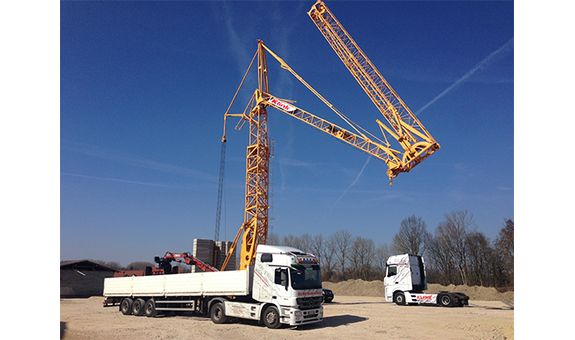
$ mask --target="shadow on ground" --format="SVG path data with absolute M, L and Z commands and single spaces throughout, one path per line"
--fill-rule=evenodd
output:
M 66 326 L 66 322 L 60 322 L 60 339 L 64 339 L 63 338 L 65 334 Z

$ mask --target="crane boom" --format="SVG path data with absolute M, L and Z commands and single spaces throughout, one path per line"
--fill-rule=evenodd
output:
M 391 179 L 401 172 L 408 172 L 423 160 L 440 148 L 438 144 L 392 88 L 369 59 L 322 1 L 318 0 L 311 8 L 308 14 L 335 52 L 382 114 L 391 128 L 378 121 L 383 133 L 387 132 L 399 142 L 403 149 L 402 164 L 397 168 L 390 168 L 388 174 Z
M 370 139 L 363 135 L 359 135 L 321 118 L 271 95 L 267 95 L 265 99 L 266 105 L 270 105 L 279 110 L 297 119 L 322 131 L 383 161 L 391 166 L 401 163 L 400 153 Z

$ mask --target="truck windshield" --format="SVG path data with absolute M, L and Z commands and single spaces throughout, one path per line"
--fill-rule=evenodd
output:
M 317 265 L 307 267 L 299 265 L 298 266 L 294 266 L 290 269 L 291 285 L 293 289 L 311 289 L 322 288 L 320 272 L 320 267 Z

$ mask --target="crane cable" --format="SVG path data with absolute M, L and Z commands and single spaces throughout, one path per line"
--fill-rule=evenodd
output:
M 257 51 L 252 59 L 248 68 L 235 94 L 224 115 L 224 125 L 221 149 L 220 166 L 219 178 L 218 185 L 218 192 L 216 212 L 215 233 L 214 241 L 218 241 L 219 237 L 220 222 L 221 216 L 221 210 L 223 193 L 224 181 L 225 164 L 226 142 L 226 124 L 228 116 L 237 116 L 239 115 L 229 114 L 229 112 L 246 78 L 257 55 Z
M 328 101 L 312 87 L 300 76 L 281 58 L 277 55 L 270 49 L 264 45 L 264 48 L 280 63 L 280 67 L 288 71 L 306 87 L 327 106 L 333 111 L 342 119 L 354 130 L 365 139 L 369 139 L 365 134 L 360 131 L 361 130 L 375 140 L 389 147 L 389 143 L 383 141 L 365 129 L 354 122 L 342 113 L 337 109 Z
M 233 97 L 231 102 L 228 107 L 224 115 L 224 126 L 223 133 L 222 142 L 226 142 L 226 129 L 227 117 L 230 116 L 238 116 L 243 118 L 239 121 L 241 122 L 245 117 L 245 113 L 240 115 L 236 114 L 229 114 L 229 112 L 239 92 L 242 87 L 245 80 L 258 54 L 258 51 L 256 51 L 255 55 L 254 55 L 246 72 L 237 90 Z
M 223 193 L 224 181 L 225 159 L 226 146 L 226 142 L 222 141 L 221 149 L 220 168 L 219 177 L 218 190 L 217 205 L 216 212 L 215 235 L 214 240 L 217 241 L 219 240 L 219 232 L 220 226 L 221 210 Z

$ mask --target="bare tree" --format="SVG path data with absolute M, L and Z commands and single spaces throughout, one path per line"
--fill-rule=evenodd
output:
M 429 239 L 428 244 L 428 252 L 429 256 L 426 262 L 426 267 L 429 269 L 430 275 L 437 271 L 438 275 L 439 283 L 444 284 L 453 283 L 455 278 L 454 265 L 454 260 L 450 253 L 450 245 L 446 237 L 441 223 L 437 228 L 434 236 Z
M 125 268 L 121 266 L 119 262 L 113 261 L 108 261 L 110 262 L 105 262 L 105 264 L 104 265 L 115 270 L 124 270 Z
M 356 237 L 351 248 L 350 253 L 349 260 L 352 269 L 350 271 L 354 277 L 359 278 L 365 280 L 369 280 L 371 273 L 373 265 L 373 261 L 375 253 L 375 248 L 373 240 L 365 238 L 360 237 Z
M 304 234 L 298 237 L 299 241 L 299 245 L 298 249 L 302 250 L 306 252 L 312 252 L 313 237 L 309 234 L 308 233 L 304 233 Z
M 396 253 L 400 253 L 402 254 L 407 253 L 415 255 L 424 255 L 426 240 L 429 238 L 425 223 L 421 217 L 417 217 L 414 215 L 404 219 L 401 223 L 399 231 L 394 237 L 392 243 L 392 250 Z
M 325 252 L 325 247 L 326 245 L 323 237 L 320 233 L 319 235 L 315 235 L 312 240 L 311 247 L 310 246 L 311 253 L 313 253 L 316 257 L 321 265 L 323 265 L 323 256 Z
M 133 262 L 129 264 L 126 266 L 127 270 L 145 270 L 147 266 L 154 267 L 155 265 L 149 262 Z
M 378 246 L 375 251 L 374 258 L 374 263 L 375 279 L 383 280 L 385 274 L 385 270 L 387 259 L 391 254 L 389 247 L 386 243 L 383 243 Z
M 427 264 L 429 282 L 438 282 L 444 284 L 460 284 L 505 287 L 513 286 L 513 220 L 505 220 L 505 226 L 493 244 L 483 233 L 476 231 L 477 227 L 473 221 L 473 216 L 465 211 L 456 211 L 445 215 L 446 220 L 440 223 L 433 236 L 429 240 L 427 249 L 428 253 Z
M 454 277 L 450 268 L 456 268 L 462 284 L 467 284 L 467 266 L 468 254 L 466 246 L 466 239 L 468 234 L 475 231 L 476 227 L 471 213 L 469 216 L 467 211 L 455 211 L 445 215 L 446 220 L 437 227 L 430 250 L 434 257 L 433 263 L 444 272 L 451 281 Z
M 279 236 L 276 234 L 272 232 L 270 233 L 268 233 L 267 237 L 266 244 L 273 245 L 280 245 L 280 243 Z
M 514 221 L 509 219 L 505 221 L 505 224 L 499 233 L 495 241 L 495 245 L 498 257 L 501 263 L 503 279 L 500 279 L 498 283 L 502 285 L 513 285 L 514 271 Z
M 288 235 L 283 237 L 282 245 L 297 248 L 299 249 L 300 247 L 300 242 L 299 238 L 290 234 Z
M 113 261 L 108 261 L 108 262 L 101 260 L 95 260 L 91 259 L 90 261 L 94 262 L 107 267 L 113 269 L 117 271 L 121 270 L 125 270 L 126 268 L 122 266 L 121 265 L 119 262 Z
M 490 279 L 490 272 L 489 268 L 493 260 L 493 250 L 490 246 L 488 238 L 482 232 L 472 232 L 467 235 L 465 242 L 468 252 L 467 257 L 468 261 L 467 265 L 467 269 L 469 284 L 474 285 L 479 285 L 484 286 Z
M 346 280 L 346 261 L 348 254 L 349 249 L 350 249 L 353 242 L 353 237 L 348 231 L 344 230 L 340 230 L 332 235 L 333 239 L 333 243 L 335 252 L 335 256 L 338 262 L 342 278 L 342 279 Z
M 322 261 L 320 265 L 322 269 L 322 280 L 328 281 L 335 279 L 335 271 L 336 267 L 335 260 L 336 247 L 335 243 L 335 239 L 333 235 L 330 235 L 327 239 L 325 243 L 324 251 L 322 254 Z

